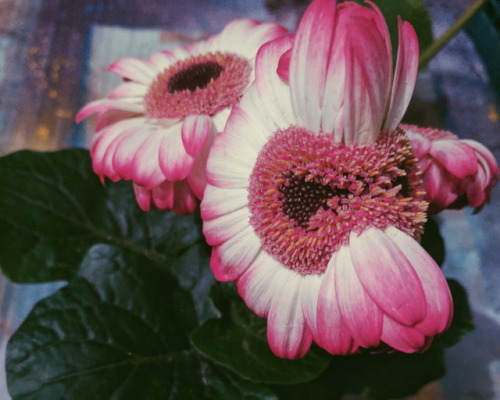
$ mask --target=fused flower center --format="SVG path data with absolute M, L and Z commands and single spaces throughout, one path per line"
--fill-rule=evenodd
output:
M 238 100 L 249 83 L 251 71 L 250 63 L 245 59 L 232 53 L 217 53 L 208 53 L 179 61 L 159 74 L 152 83 L 145 97 L 146 115 L 150 118 L 181 118 L 191 115 L 213 115 L 230 106 Z
M 334 142 L 331 134 L 316 135 L 302 128 L 291 127 L 276 132 L 260 152 L 250 178 L 249 193 L 250 222 L 261 240 L 263 248 L 287 267 L 302 274 L 318 274 L 324 272 L 333 253 L 341 246 L 347 244 L 351 232 L 360 233 L 370 227 L 384 229 L 394 226 L 418 239 L 426 218 L 427 203 L 423 199 L 424 194 L 420 174 L 408 140 L 401 130 L 381 135 L 375 144 L 350 146 Z
M 168 84 L 168 92 L 173 93 L 185 90 L 194 91 L 198 88 L 205 88 L 212 80 L 216 80 L 220 75 L 223 70 L 222 66 L 214 62 L 206 62 L 204 63 L 194 64 L 180 71 L 169 79 Z

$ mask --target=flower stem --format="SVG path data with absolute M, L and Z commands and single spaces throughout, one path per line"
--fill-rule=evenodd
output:
M 473 4 L 469 7 L 441 37 L 436 40 L 421 53 L 420 58 L 419 68 L 423 69 L 434 55 L 442 49 L 464 26 L 481 8 L 488 0 L 475 0 Z

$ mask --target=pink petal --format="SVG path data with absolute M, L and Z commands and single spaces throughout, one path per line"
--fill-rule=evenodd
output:
M 287 85 L 278 74 L 274 72 L 281 61 L 283 54 L 290 54 L 290 49 L 293 43 L 293 36 L 287 35 L 268 43 L 261 48 L 257 56 L 255 70 L 256 79 L 255 84 L 258 93 L 254 102 L 255 104 L 266 118 L 272 118 L 271 126 L 288 127 L 293 120 L 291 114 L 292 109 L 291 107 L 289 89 Z M 254 91 L 244 100 L 246 101 L 254 92 Z
M 301 276 L 297 274 L 281 274 L 280 279 L 274 284 L 275 288 L 268 316 L 267 336 L 270 347 L 274 354 L 283 358 L 294 359 L 303 357 L 309 349 L 312 343 L 312 337 L 307 328 L 302 311 L 301 302 L 301 285 L 303 280 Z
M 174 201 L 175 193 L 174 183 L 169 181 L 165 181 L 156 187 L 151 190 L 152 200 L 153 198 L 153 203 L 156 208 L 160 210 L 167 210 L 172 209 L 174 205 Z
M 416 33 L 411 24 L 404 22 L 398 17 L 399 42 L 398 49 L 398 53 L 394 78 L 392 85 L 392 92 L 390 105 L 387 118 L 384 124 L 383 131 L 393 131 L 397 126 L 401 120 L 405 112 L 412 97 L 418 72 L 419 49 L 418 40 Z
M 386 43 L 381 36 L 373 34 L 374 28 L 362 20 L 353 19 L 349 26 L 350 35 L 346 45 L 346 81 L 344 106 L 345 124 L 344 140 L 346 144 L 358 143 L 367 144 L 375 142 L 381 130 L 388 102 L 388 96 L 387 89 L 390 85 L 391 69 L 392 60 L 389 60 L 386 51 Z
M 172 210 L 176 213 L 180 215 L 185 215 L 192 214 L 196 211 L 197 205 L 197 199 L 186 180 L 174 182 L 175 197 L 174 195 L 174 204 Z
M 162 132 L 163 137 L 159 146 L 159 165 L 166 179 L 173 181 L 179 181 L 185 179 L 191 170 L 195 159 L 187 153 L 184 147 L 181 131 L 181 126 L 176 125 Z
M 190 172 L 187 178 L 190 186 L 194 193 L 199 200 L 203 199 L 204 193 L 207 183 L 206 173 L 208 157 L 215 138 L 215 133 L 213 129 L 208 135 L 205 141 L 204 147 L 201 150 L 196 156 Z
M 211 185 L 207 185 L 202 203 L 201 204 L 201 215 L 204 220 L 209 220 L 231 212 L 245 206 L 248 202 L 246 190 L 218 188 Z
M 478 168 L 477 158 L 473 149 L 466 144 L 458 140 L 447 139 L 443 140 L 438 140 L 432 143 L 431 155 L 449 172 L 455 176 L 462 179 L 476 173 Z
M 100 99 L 92 102 L 83 107 L 76 115 L 75 120 L 78 123 L 89 116 L 95 113 L 102 113 L 109 110 L 117 110 L 130 112 L 134 113 L 143 114 L 144 112 L 144 106 L 139 104 L 132 103 L 118 100 L 104 99 Z
M 95 124 L 94 128 L 96 132 L 98 132 L 107 127 L 113 124 L 122 120 L 140 118 L 141 114 L 139 114 L 134 112 L 119 110 L 110 109 L 103 112 L 98 113 L 97 118 L 96 116 Z
M 280 77 L 282 79 L 288 82 L 289 80 L 289 69 L 292 52 L 290 48 L 289 50 L 285 51 L 280 58 L 278 64 L 277 73 Z
M 146 212 L 150 210 L 151 202 L 151 195 L 150 191 L 142 186 L 135 184 L 133 184 L 134 194 L 135 194 L 136 200 L 141 210 L 146 211 Z
M 149 86 L 153 80 L 156 76 L 156 72 L 152 70 L 147 61 L 133 58 L 125 58 L 117 61 L 110 65 L 108 69 L 109 71 L 124 77 L 125 78 L 144 84 Z
M 120 142 L 124 135 L 133 134 L 139 131 L 144 122 L 138 119 L 136 120 L 127 120 L 118 122 L 104 129 L 97 134 L 91 144 L 90 151 L 94 170 L 97 174 L 106 176 L 113 180 L 117 180 L 121 177 L 114 168 L 113 159 L 116 147 Z
M 249 209 L 245 207 L 211 220 L 204 221 L 203 226 L 203 232 L 206 238 L 207 243 L 211 246 L 218 245 L 228 240 L 249 226 L 250 213 Z
M 399 230 L 394 228 L 388 228 L 387 233 L 396 244 L 402 249 L 404 249 L 405 256 L 412 265 L 422 285 L 425 295 L 427 311 L 425 319 L 415 326 L 420 332 L 427 336 L 432 336 L 441 333 L 447 329 L 451 322 L 453 314 L 453 306 L 451 294 L 447 283 L 439 267 L 428 253 L 413 238 Z
M 314 132 L 320 132 L 321 110 L 326 80 L 326 73 L 330 58 L 331 46 L 335 31 L 336 11 L 335 1 L 329 0 L 315 0 L 306 10 L 298 27 L 290 61 L 290 91 L 294 110 L 304 127 Z
M 434 163 L 431 163 L 425 171 L 424 182 L 426 193 L 426 199 L 433 207 L 439 211 L 445 208 L 456 200 L 457 194 L 454 190 L 457 184 L 456 179 L 444 172 L 441 166 Z
M 318 344 L 327 351 L 335 355 L 343 355 L 350 354 L 356 351 L 358 346 L 354 341 L 342 317 L 337 300 L 335 277 L 335 270 L 336 266 L 332 258 L 323 277 L 323 281 L 320 288 L 317 312 L 317 336 L 315 339 Z
M 185 118 L 182 124 L 182 128 L 181 132 L 182 140 L 185 150 L 188 154 L 194 157 L 200 152 L 204 145 L 208 135 L 212 128 L 212 124 L 210 116 L 206 115 L 192 115 Z
M 109 99 L 118 99 L 123 97 L 127 98 L 132 97 L 137 97 L 141 98 L 145 96 L 148 90 L 148 87 L 142 84 L 137 83 L 133 82 L 128 82 L 120 85 L 115 88 L 108 96 Z
M 366 292 L 359 279 L 354 268 L 348 246 L 342 246 L 334 255 L 332 259 L 332 263 L 335 267 L 335 281 L 336 295 L 339 309 L 343 320 L 355 341 L 361 346 L 366 348 L 379 346 L 382 329 L 382 314 L 380 310 Z
M 262 317 L 267 317 L 271 305 L 271 301 L 276 290 L 275 282 L 279 282 L 278 276 L 289 271 L 284 271 L 283 267 L 274 259 L 264 252 L 260 252 L 252 264 L 237 280 L 238 292 L 249 308 L 253 310 L 258 315 Z
M 258 153 L 264 142 L 260 132 L 254 129 L 254 124 L 248 114 L 239 107 L 235 105 L 227 122 L 225 131 L 216 135 L 207 164 L 207 182 L 215 186 L 229 188 L 247 188 L 249 177 L 253 169 Z
M 123 179 L 130 180 L 134 178 L 135 174 L 134 167 L 134 159 L 139 156 L 138 151 L 145 142 L 155 139 L 152 137 L 157 135 L 157 133 L 154 129 L 150 129 L 147 125 L 143 125 L 136 128 L 125 131 L 115 140 L 109 145 L 108 152 L 112 158 L 112 165 L 117 174 Z
M 165 177 L 160 167 L 158 159 L 158 155 L 162 138 L 161 131 L 156 130 L 156 135 L 148 134 L 151 132 L 140 132 L 144 137 L 144 139 L 140 146 L 136 150 L 135 154 L 131 162 L 128 166 L 133 181 L 138 184 L 144 186 L 149 189 L 152 189 L 165 181 Z
M 253 58 L 261 46 L 266 43 L 287 34 L 287 30 L 279 24 L 269 23 L 263 23 L 258 25 L 249 31 L 244 37 L 238 45 L 241 53 L 243 50 L 245 54 L 249 58 Z
M 405 353 L 414 353 L 419 351 L 427 344 L 426 337 L 415 328 L 408 327 L 404 326 L 393 320 L 389 316 L 384 316 L 382 338 L 383 342 L 395 349 Z
M 301 298 L 302 310 L 307 326 L 312 335 L 314 340 L 318 337 L 317 311 L 319 295 L 323 277 L 320 275 L 309 275 L 304 277 L 301 293 L 302 299 Z
M 402 124 L 400 126 L 405 132 L 407 136 L 410 140 L 413 150 L 414 154 L 418 159 L 422 159 L 429 154 L 432 146 L 432 142 L 420 133 L 413 131 L 411 126 Z
M 277 261 L 266 253 L 262 251 L 257 256 L 254 261 L 246 271 L 240 276 L 236 282 L 238 286 L 238 293 L 245 302 L 248 307 L 261 317 L 267 317 L 271 305 L 271 301 L 276 291 L 277 284 L 283 279 L 279 278 L 284 274 L 288 274 L 293 273 L 285 268 Z
M 426 314 L 426 304 L 425 295 L 419 279 L 413 267 L 404 254 L 405 249 L 398 246 L 385 232 L 375 228 L 369 228 L 358 236 L 351 232 L 349 247 L 355 270 L 365 290 L 382 311 L 382 312 L 400 323 L 410 326 L 422 321 Z
M 216 279 L 220 281 L 232 281 L 236 279 L 251 265 L 261 249 L 260 241 L 253 231 L 253 228 L 249 225 L 248 227 L 229 239 L 224 243 L 213 247 L 210 262 L 211 267 Z

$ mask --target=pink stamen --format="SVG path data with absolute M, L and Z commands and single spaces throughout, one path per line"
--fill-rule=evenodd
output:
M 209 53 L 179 61 L 159 74 L 153 82 L 145 98 L 146 115 L 151 118 L 180 118 L 198 114 L 213 115 L 236 102 L 249 83 L 251 68 L 248 60 L 231 53 Z

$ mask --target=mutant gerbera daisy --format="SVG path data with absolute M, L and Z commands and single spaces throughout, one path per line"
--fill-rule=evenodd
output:
M 93 114 L 97 114 L 95 129 L 97 133 L 92 142 L 90 150 L 94 169 L 98 175 L 116 181 L 121 179 L 133 181 L 137 202 L 142 209 L 148 211 L 152 205 L 159 209 L 172 209 L 181 214 L 192 213 L 196 207 L 196 198 L 201 199 L 206 184 L 205 175 L 206 159 L 215 134 L 223 129 L 231 106 L 238 101 L 253 79 L 254 75 L 253 66 L 256 53 L 262 44 L 286 33 L 281 25 L 242 19 L 230 22 L 221 33 L 198 43 L 171 51 L 155 52 L 147 60 L 130 58 L 121 59 L 110 66 L 109 70 L 123 77 L 124 83 L 119 86 L 106 98 L 89 103 L 76 115 L 77 122 Z
M 257 56 L 255 82 L 230 115 L 225 130 L 216 137 L 207 165 L 207 187 L 201 209 L 207 241 L 212 246 L 211 267 L 217 280 L 236 282 L 239 293 L 250 308 L 259 315 L 268 319 L 267 336 L 271 350 L 280 357 L 295 358 L 303 356 L 314 342 L 332 354 L 350 354 L 365 348 L 415 352 L 427 349 L 433 337 L 448 328 L 452 314 L 452 301 L 448 286 L 438 266 L 418 242 L 427 215 L 419 170 L 408 139 L 398 125 L 411 97 L 417 73 L 418 42 L 411 24 L 399 21 L 399 47 L 394 74 L 389 33 L 383 17 L 373 2 L 367 7 L 346 1 L 337 6 L 334 0 L 315 0 L 305 12 L 294 38 L 285 36 L 263 46 Z M 284 64 L 283 57 L 289 65 L 288 80 L 283 80 L 276 72 Z
M 466 206 L 471 206 L 479 210 L 488 202 L 491 196 L 491 192 L 498 178 L 498 167 L 495 157 L 485 146 L 476 141 L 467 139 L 460 139 L 451 132 L 432 128 L 426 128 L 413 125 L 401 124 L 400 126 L 407 134 L 414 149 L 414 153 L 418 160 L 418 164 L 423 174 L 423 180 L 426 193 L 426 200 L 430 203 L 429 212 L 434 214 L 446 208 L 462 208 Z

